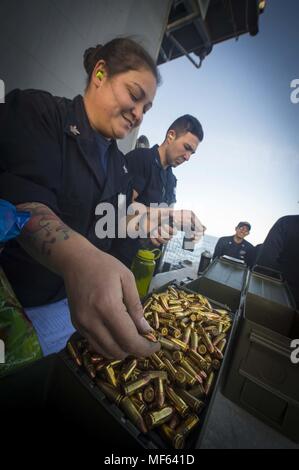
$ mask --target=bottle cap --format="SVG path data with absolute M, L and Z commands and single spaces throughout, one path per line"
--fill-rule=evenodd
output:
M 159 258 L 161 254 L 161 251 L 158 249 L 154 249 L 156 250 L 138 250 L 137 256 L 142 259 L 147 260 L 155 260 Z

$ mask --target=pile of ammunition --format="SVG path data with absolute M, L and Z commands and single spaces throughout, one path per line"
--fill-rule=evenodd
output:
M 106 396 L 111 401 L 119 406 L 130 420 L 144 433 L 155 428 L 168 443 L 176 449 L 184 449 L 186 438 L 200 423 L 200 415 L 206 405 L 222 361 L 228 333 L 232 322 L 228 311 L 223 309 L 213 309 L 208 300 L 201 295 L 169 287 L 166 292 L 152 295 L 144 304 L 144 314 L 154 331 L 145 336 L 148 340 L 161 342 L 161 351 L 147 358 L 138 359 L 130 357 L 123 361 L 119 360 L 109 361 L 90 350 L 85 339 L 69 340 L 67 347 L 71 356 L 79 366 L 83 366 L 89 376 Z

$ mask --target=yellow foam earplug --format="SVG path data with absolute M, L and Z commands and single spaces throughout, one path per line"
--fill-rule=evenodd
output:
M 97 70 L 96 77 L 99 78 L 101 80 L 104 76 L 104 72 L 100 70 L 98 72 Z

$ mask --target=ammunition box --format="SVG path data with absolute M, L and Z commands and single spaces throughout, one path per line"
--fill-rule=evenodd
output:
M 92 436 L 99 435 L 102 445 L 109 447 L 109 443 L 115 442 L 115 435 L 125 448 L 132 448 L 161 449 L 169 447 L 182 448 L 197 448 L 203 435 L 202 426 L 192 431 L 195 422 L 193 418 L 187 421 L 187 413 L 193 409 L 179 394 L 185 391 L 177 386 L 184 385 L 188 394 L 205 402 L 205 407 L 201 415 L 201 420 L 203 424 L 213 403 L 213 397 L 216 391 L 216 385 L 212 395 L 207 399 L 202 394 L 203 388 L 188 372 L 173 366 L 169 358 L 159 354 L 157 358 L 161 361 L 167 363 L 169 368 L 173 367 L 174 371 L 172 379 L 168 376 L 169 372 L 167 368 L 163 370 L 149 370 L 155 368 L 150 359 L 138 359 L 136 364 L 132 358 L 128 359 L 122 364 L 118 361 L 107 361 L 103 368 L 101 361 L 96 364 L 101 366 L 98 377 L 92 380 L 85 370 L 84 366 L 80 366 L 66 350 L 51 358 L 46 358 L 39 362 L 43 364 L 50 364 L 50 370 L 53 371 L 52 362 L 59 369 L 57 377 L 51 373 L 51 389 L 47 395 L 47 401 L 53 398 L 63 404 L 59 409 L 66 408 L 67 414 L 77 424 L 73 427 L 90 431 Z M 181 414 L 181 421 L 186 415 L 186 420 L 176 424 L 174 434 L 169 431 L 171 421 L 158 425 L 148 432 L 144 416 L 154 413 L 158 413 L 168 407 L 176 408 Z M 205 363 L 203 357 L 195 351 L 191 350 L 186 344 L 175 338 L 159 338 L 163 350 L 171 355 L 176 351 L 188 357 L 197 364 Z M 154 386 L 154 401 L 149 407 L 158 405 L 159 408 L 146 409 L 146 405 L 143 401 L 143 393 L 149 385 Z M 191 305 L 196 299 L 195 295 L 187 293 L 180 296 L 174 288 L 170 292 L 168 301 L 169 307 L 172 297 L 186 302 L 185 297 Z M 0 386 L 0 399 L 10 387 L 4 387 Z M 167 386 L 167 376 L 172 382 L 171 387 Z M 161 397 L 165 392 L 165 402 L 159 398 L 159 392 Z M 117 382 L 111 379 L 114 370 Z M 163 441 L 162 437 L 168 433 L 169 438 Z M 134 373 L 138 375 L 137 381 L 132 379 Z M 222 367 L 217 375 L 220 382 Z M 62 381 L 62 391 L 57 386 Z M 189 397 L 190 403 L 198 403 Z M 36 362 L 32 367 L 40 367 Z M 108 383 L 108 376 L 113 383 Z M 230 331 L 227 336 L 228 341 L 230 337 Z M 26 369 L 26 377 L 28 380 L 28 373 Z
M 235 313 L 238 309 L 240 304 L 242 292 L 245 287 L 248 273 L 247 267 L 235 262 L 220 258 L 213 261 L 203 273 L 202 276 L 186 285 L 187 288 L 196 291 L 213 300 L 229 306 L 230 309 Z
M 273 277 L 253 271 L 250 276 L 238 329 L 236 336 L 233 343 L 234 350 L 224 389 L 225 396 L 256 417 L 294 441 L 299 444 L 299 372 L 298 365 L 293 364 L 291 360 L 292 352 L 291 344 L 292 340 L 299 338 L 299 312 L 295 310 L 292 297 L 286 284 L 282 281 Z

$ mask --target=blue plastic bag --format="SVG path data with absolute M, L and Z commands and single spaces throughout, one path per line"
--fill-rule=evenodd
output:
M 0 377 L 18 368 L 42 357 L 42 353 L 36 333 L 31 323 L 26 316 L 22 307 L 16 297 L 3 271 L 0 266 L 0 339 L 5 347 L 5 354 L 4 363 L 0 363 Z M 26 211 L 18 211 L 15 206 L 6 201 L 0 199 L 0 254 L 2 247 L 7 241 L 19 236 L 24 225 L 29 221 L 31 214 Z
M 7 241 L 11 239 L 16 238 L 20 233 L 25 224 L 29 221 L 31 214 L 27 211 L 18 211 L 15 206 L 4 200 L 0 199 L 0 243 L 2 244 Z

